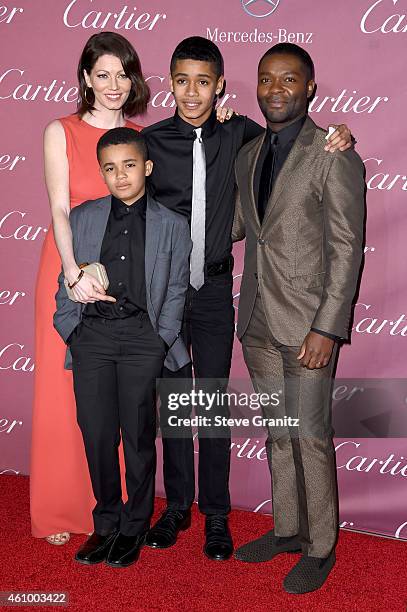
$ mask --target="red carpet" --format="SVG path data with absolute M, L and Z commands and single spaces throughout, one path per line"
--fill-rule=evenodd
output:
M 103 564 L 92 567 L 80 566 L 71 559 L 85 536 L 74 536 L 67 546 L 55 547 L 30 536 L 28 478 L 19 476 L 2 476 L 0 482 L 2 494 L 0 512 L 2 531 L 0 559 L 0 590 L 69 592 L 69 607 L 31 607 L 32 610 L 65 610 L 69 612 L 91 610 L 102 612 L 159 610 L 166 611 L 234 611 L 245 612 L 301 610 L 312 611 L 407 612 L 407 547 L 405 543 L 341 531 L 337 552 L 337 562 L 329 580 L 319 592 L 303 596 L 291 596 L 284 593 L 281 582 L 299 556 L 281 556 L 268 563 L 259 565 L 243 564 L 233 560 L 223 563 L 211 562 L 202 555 L 204 521 L 194 506 L 193 527 L 182 535 L 176 547 L 165 551 L 154 551 L 144 547 L 137 564 L 127 569 L 111 569 Z M 237 545 L 263 533 L 270 528 L 270 517 L 235 510 L 230 517 L 231 528 Z M 156 507 L 157 513 L 163 506 L 163 500 L 157 500 Z

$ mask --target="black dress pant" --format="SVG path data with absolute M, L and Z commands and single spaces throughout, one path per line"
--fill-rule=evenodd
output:
M 195 386 L 208 391 L 225 390 L 230 371 L 234 333 L 234 314 L 232 292 L 233 279 L 231 272 L 207 278 L 198 292 L 190 286 L 187 293 L 182 333 L 183 339 L 192 356 Z M 166 397 L 169 392 L 187 392 L 191 389 L 192 373 L 192 365 L 190 364 L 175 373 L 163 368 L 163 386 L 164 392 L 160 392 L 161 401 L 160 420 L 163 448 L 163 464 L 164 482 L 168 506 L 175 509 L 187 510 L 193 502 L 195 495 L 194 460 L 194 450 L 191 427 L 178 427 L 174 433 L 174 428 L 168 426 L 169 415 L 184 418 L 191 416 L 192 405 L 169 412 Z M 230 431 L 227 427 L 215 431 L 198 427 L 199 444 L 198 499 L 199 510 L 205 514 L 227 514 L 230 510 L 229 480 L 230 462 Z M 230 415 L 228 407 L 217 406 L 216 413 L 226 416 Z M 194 408 L 196 414 L 208 414 L 198 408 Z
M 156 460 L 155 442 L 156 430 L 156 404 L 155 397 L 156 381 L 161 375 L 165 354 L 165 344 L 154 330 L 147 314 L 124 319 L 108 320 L 100 318 L 85 318 L 75 331 L 70 344 L 73 360 L 73 371 L 78 423 L 82 432 L 96 505 L 93 511 L 94 527 L 97 533 L 105 535 L 119 528 L 124 535 L 136 535 L 148 529 L 153 509 Z M 118 449 L 122 437 L 126 472 L 127 502 L 123 504 Z

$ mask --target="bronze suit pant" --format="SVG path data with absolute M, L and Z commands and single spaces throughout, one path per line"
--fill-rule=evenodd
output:
M 261 297 L 258 293 L 248 328 L 242 339 L 244 358 L 257 393 L 281 392 L 279 406 L 264 408 L 264 415 L 278 425 L 269 427 L 266 447 L 272 479 L 272 492 L 275 535 L 280 536 L 300 535 L 303 553 L 315 557 L 326 558 L 335 545 L 338 529 L 337 490 L 334 447 L 332 440 L 333 432 L 331 424 L 331 385 L 337 350 L 335 346 L 330 362 L 325 368 L 312 370 L 302 367 L 297 359 L 300 348 L 282 345 L 272 336 L 266 321 Z M 294 421 L 287 418 L 298 419 L 298 426 L 293 425 Z

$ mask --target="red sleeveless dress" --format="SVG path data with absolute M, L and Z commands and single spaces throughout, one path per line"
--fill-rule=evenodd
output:
M 95 505 L 81 433 L 76 420 L 76 409 L 71 371 L 64 370 L 65 344 L 53 327 L 53 315 L 55 311 L 55 294 L 57 290 L 57 278 L 61 268 L 61 262 L 55 243 L 51 225 L 43 245 L 37 281 L 35 300 L 35 371 L 30 480 L 30 491 L 32 534 L 36 537 L 43 537 L 60 532 L 85 533 L 93 531 L 92 509 Z M 99 198 L 109 194 L 100 174 L 96 154 L 96 145 L 99 139 L 107 130 L 94 127 L 83 121 L 76 114 L 60 119 L 65 132 L 67 154 L 69 165 L 70 205 L 73 207 L 87 200 Z M 126 126 L 139 130 L 143 128 L 127 120 Z

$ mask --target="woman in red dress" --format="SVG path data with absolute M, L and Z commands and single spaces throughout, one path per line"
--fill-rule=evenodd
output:
M 144 113 L 150 96 L 149 88 L 144 80 L 139 59 L 132 45 L 123 37 L 116 33 L 102 32 L 91 37 L 86 44 L 78 64 L 79 105 L 77 113 L 51 122 L 45 129 L 44 140 L 45 176 L 52 216 L 52 226 L 43 244 L 36 290 L 36 357 L 30 487 L 32 532 L 35 537 L 45 538 L 52 544 L 65 544 L 72 533 L 86 533 L 92 531 L 92 511 L 94 502 L 81 433 L 76 421 L 76 412 L 71 371 L 64 370 L 65 345 L 53 327 L 57 278 L 62 265 L 65 276 L 72 284 L 81 270 L 74 258 L 69 220 L 70 209 L 84 201 L 105 196 L 108 192 L 100 174 L 96 156 L 96 145 L 100 137 L 109 129 L 125 125 L 140 131 L 140 126 L 128 121 L 125 117 Z M 105 299 L 105 293 L 101 285 L 86 273 L 73 290 L 77 301 L 84 303 Z

